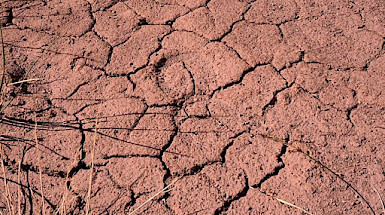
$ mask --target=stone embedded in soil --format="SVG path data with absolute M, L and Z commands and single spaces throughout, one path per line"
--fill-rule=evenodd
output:
M 160 46 L 159 39 L 166 35 L 170 31 L 170 27 L 158 25 L 150 26 L 142 26 L 139 30 L 134 32 L 130 38 L 130 39 L 116 47 L 114 47 L 111 58 L 111 62 L 106 66 L 106 72 L 112 75 L 133 73 L 136 69 L 144 67 L 148 62 L 150 55 Z
M 95 13 L 96 24 L 95 25 L 95 30 L 100 37 L 103 39 L 113 46 L 114 46 L 127 40 L 136 29 L 140 21 L 140 17 L 138 16 L 129 8 L 121 1 L 105 11 L 99 11 Z M 112 28 L 111 29 L 111 25 L 116 27 Z
M 29 28 L 38 31 L 42 31 L 63 36 L 79 36 L 83 34 L 92 27 L 93 21 L 89 12 L 90 9 L 87 1 L 83 0 L 75 1 L 69 1 L 63 2 L 59 0 L 54 0 L 46 3 L 34 3 L 36 2 L 29 3 L 29 9 L 18 13 L 13 20 L 14 23 L 21 28 Z
M 223 40 L 226 44 L 235 50 L 241 57 L 241 58 L 246 60 L 248 64 L 253 66 L 258 64 L 262 64 L 269 63 L 273 58 L 275 47 L 282 41 L 278 27 L 271 25 L 259 25 L 243 21 L 234 25 L 232 32 L 226 36 Z
M 238 0 L 213 0 L 208 3 L 207 7 L 203 7 L 196 9 L 190 13 L 181 17 L 177 19 L 173 25 L 174 29 L 181 30 L 191 31 L 211 40 L 219 39 L 223 35 L 230 30 L 232 24 L 238 20 L 241 20 L 242 14 L 246 9 L 247 5 L 245 2 Z

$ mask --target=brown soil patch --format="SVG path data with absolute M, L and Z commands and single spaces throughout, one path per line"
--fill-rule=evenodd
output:
M 154 0 L 104 1 L 90 0 L 0 1 L 0 20 L 3 32 L 6 64 L 1 107 L 16 97 L 0 116 L 0 140 L 2 152 L 0 212 L 6 214 L 128 214 L 136 209 L 136 214 L 301 214 L 306 212 L 314 214 L 384 214 L 378 194 L 385 196 L 385 66 L 385 4 L 384 0 L 324 0 L 320 1 L 290 0 Z M 9 84 L 26 79 L 40 79 L 14 85 Z

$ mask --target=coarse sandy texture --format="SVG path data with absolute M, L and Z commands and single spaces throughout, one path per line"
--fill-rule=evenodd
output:
M 171 183 L 176 183 L 135 212 L 142 214 L 304 214 L 301 210 L 277 201 L 282 200 L 295 205 L 312 214 L 384 214 L 376 189 L 385 199 L 385 46 L 385 0 L 126 0 L 6 1 L 0 3 L 0 19 L 4 36 L 6 65 L 4 96 L 6 102 L 19 91 L 16 98 L 0 117 L 0 142 L 2 147 L 4 170 L 0 175 L 0 213 L 5 214 L 50 214 L 56 211 L 60 214 L 86 214 L 88 202 L 91 214 L 128 214 Z M 20 88 L 7 84 L 34 77 L 40 80 L 24 83 Z M 92 188 L 89 202 L 88 193 L 92 167 Z

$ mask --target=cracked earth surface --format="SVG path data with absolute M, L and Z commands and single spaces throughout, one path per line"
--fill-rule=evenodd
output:
M 84 214 L 86 209 L 89 175 L 93 164 L 91 214 L 128 214 L 175 179 L 180 178 L 168 192 L 160 194 L 136 213 L 143 214 L 302 214 L 299 210 L 280 203 L 276 198 L 292 203 L 313 214 L 381 214 L 381 204 L 373 186 L 385 197 L 385 72 L 384 68 L 385 4 L 384 0 L 294 0 L 113 0 L 109 1 L 85 0 L 68 1 L 51 0 L 47 1 L 2 1 L 0 7 L 6 17 L 2 18 L 6 61 L 6 83 L 20 81 L 24 75 L 40 80 L 23 85 L 17 97 L 1 116 L 0 129 L 6 175 L 14 212 L 19 205 L 23 214 L 38 214 L 41 210 L 41 198 L 43 194 L 46 212 L 62 211 L 66 214 Z M 0 195 L 0 211 L 4 214 L 10 213 L 5 195 Z M 92 150 L 96 126 L 97 135 L 93 160 Z M 281 144 L 278 139 L 284 140 L 297 148 Z M 10 96 L 17 87 L 7 87 Z M 310 154 L 317 162 L 304 155 L 301 151 Z M 321 166 L 318 161 L 328 167 L 334 174 Z M 0 193 L 6 193 L 4 186 L 0 186 Z M 36 131 L 39 145 L 35 140 Z

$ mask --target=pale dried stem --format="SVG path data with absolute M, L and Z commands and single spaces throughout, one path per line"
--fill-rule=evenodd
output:
M 89 177 L 89 184 L 87 197 L 86 210 L 86 215 L 88 215 L 91 209 L 91 201 L 92 183 L 93 173 L 94 165 L 94 161 L 95 147 L 97 139 L 97 132 L 98 120 L 96 120 L 95 124 L 94 135 L 91 152 L 91 165 Z
M 151 201 L 155 198 L 162 193 L 170 191 L 169 187 L 176 183 L 180 178 L 179 177 L 175 179 L 171 182 L 171 183 L 155 194 L 140 205 L 130 213 L 128 214 L 131 215 L 133 214 L 145 205 Z
M 2 168 L 4 184 L 5 191 L 6 193 L 5 195 L 8 209 L 10 213 L 10 214 L 14 214 L 13 209 L 11 202 L 11 195 L 9 189 L 9 187 L 7 181 L 6 173 L 4 163 L 4 154 L 2 145 L 0 142 L 0 154 L 1 160 L 0 160 Z
M 273 197 L 276 199 L 276 200 L 284 204 L 288 205 L 297 209 L 300 210 L 306 214 L 311 215 L 312 215 L 311 213 L 293 204 L 281 199 Z
M 45 201 L 43 188 L 42 177 L 42 171 L 41 162 L 40 157 L 41 159 L 41 154 L 39 144 L 37 133 L 37 118 L 35 113 L 35 145 L 37 152 L 37 159 L 39 171 L 39 178 L 41 193 L 41 206 L 42 214 L 45 215 Z

